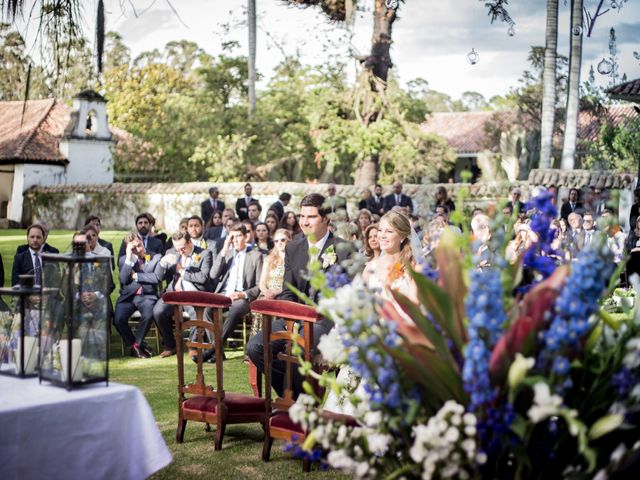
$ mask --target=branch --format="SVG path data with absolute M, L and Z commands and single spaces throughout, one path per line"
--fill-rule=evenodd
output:
M 611 9 L 607 9 L 601 12 L 602 7 L 605 0 L 600 0 L 598 5 L 595 11 L 594 15 L 591 15 L 589 11 L 584 6 L 584 13 L 586 18 L 587 30 L 587 37 L 591 37 L 592 32 L 595 26 L 596 19 L 607 13 Z

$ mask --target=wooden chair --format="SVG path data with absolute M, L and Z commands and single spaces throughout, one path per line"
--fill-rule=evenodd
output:
M 152 340 L 156 347 L 156 353 L 160 353 L 160 335 L 157 327 L 154 322 L 150 326 L 145 338 L 146 339 Z M 141 316 L 140 312 L 135 311 L 129 319 L 128 321 L 129 327 L 133 330 L 138 327 Z M 125 344 L 121 336 L 121 350 L 123 357 L 128 349 Z
M 280 439 L 288 442 L 303 443 L 306 433 L 300 425 L 293 423 L 288 414 L 288 409 L 294 402 L 292 385 L 293 369 L 298 367 L 298 358 L 290 353 L 293 342 L 293 328 L 295 321 L 301 321 L 300 336 L 297 340 L 298 345 L 302 348 L 302 356 L 307 361 L 312 361 L 313 333 L 313 325 L 320 317 L 314 308 L 298 303 L 281 300 L 257 300 L 251 303 L 252 313 L 259 313 L 263 315 L 264 354 L 264 370 L 265 386 L 264 397 L 268 408 L 272 413 L 266 426 L 262 457 L 262 461 L 269 461 L 271 448 L 274 439 Z M 286 368 L 283 397 L 272 400 L 272 377 L 271 373 L 272 363 L 272 356 L 271 341 L 285 340 L 286 344 L 285 351 L 278 355 L 278 359 L 285 362 Z M 282 331 L 273 332 L 271 327 L 275 317 L 284 319 L 287 329 Z M 303 467 L 304 471 L 309 471 L 310 463 L 305 461 Z
M 227 424 L 249 423 L 258 422 L 266 429 L 268 415 L 264 399 L 245 394 L 225 392 L 223 385 L 222 311 L 231 304 L 231 298 L 208 292 L 187 292 L 181 291 L 164 293 L 163 300 L 166 304 L 174 305 L 174 313 L 178 375 L 178 391 L 179 397 L 178 408 L 179 418 L 176 436 L 176 442 L 182 443 L 187 420 L 203 422 L 216 425 L 215 450 L 221 449 L 224 432 Z M 185 384 L 185 368 L 183 344 L 183 333 L 188 332 L 191 327 L 197 327 L 196 342 L 186 341 L 186 348 L 198 350 L 195 366 L 196 374 L 195 383 Z M 203 367 L 203 350 L 215 347 L 216 363 L 216 388 L 205 383 Z M 184 320 L 181 311 L 183 306 L 193 306 L 196 312 L 196 320 Z M 204 319 L 204 310 L 209 307 L 213 309 L 211 324 Z M 204 330 L 213 331 L 214 343 L 209 343 Z

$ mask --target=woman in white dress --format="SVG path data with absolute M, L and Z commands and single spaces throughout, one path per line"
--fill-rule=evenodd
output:
M 392 209 L 380 219 L 378 238 L 381 254 L 368 262 L 362 275 L 365 283 L 369 288 L 377 291 L 381 297 L 391 301 L 402 317 L 407 317 L 393 299 L 391 291 L 396 290 L 400 291 L 411 300 L 417 303 L 417 287 L 409 273 L 409 269 L 415 265 L 411 244 L 412 228 L 408 217 L 403 213 Z M 347 400 L 348 392 L 337 396 L 332 389 L 325 401 L 322 409 L 338 413 L 353 415 L 353 406 Z M 352 389 L 354 385 L 358 385 L 355 391 L 356 395 L 365 395 L 363 386 L 352 370 L 347 364 L 341 368 L 336 380 L 341 385 Z M 410 318 L 405 321 L 411 322 Z

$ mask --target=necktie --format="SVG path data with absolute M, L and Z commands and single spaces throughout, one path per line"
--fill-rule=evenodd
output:
M 396 195 L 396 205 L 400 205 L 400 196 L 398 195 Z
M 586 234 L 585 243 L 586 245 L 590 245 L 591 241 L 591 236 L 592 236 L 591 232 L 589 232 Z
M 35 285 L 42 285 L 42 268 L 41 263 L 38 252 L 34 252 L 34 267 L 35 281 Z
M 141 259 L 139 257 L 137 262 L 138 264 L 138 273 L 142 272 L 143 270 L 143 263 Z M 136 292 L 135 295 L 141 295 L 142 293 L 142 286 L 139 286 L 139 287 Z

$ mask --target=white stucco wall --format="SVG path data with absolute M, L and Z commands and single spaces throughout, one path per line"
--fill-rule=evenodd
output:
M 17 222 L 21 222 L 23 207 L 23 193 L 32 186 L 45 186 L 65 184 L 65 170 L 63 166 L 55 165 L 25 164 L 15 164 L 12 194 L 8 212 L 8 218 Z
M 61 140 L 60 145 L 60 149 L 69 161 L 66 171 L 66 184 L 112 184 L 114 179 L 112 154 L 110 149 L 113 142 L 102 140 L 69 138 Z

